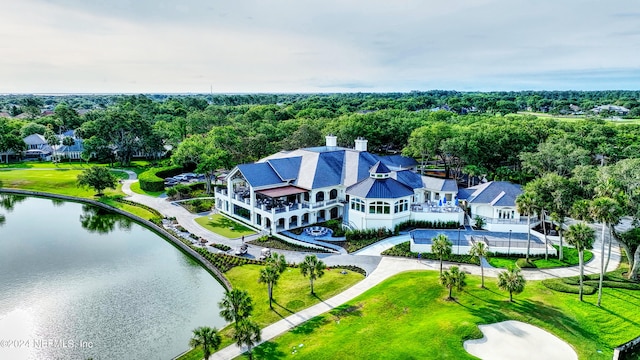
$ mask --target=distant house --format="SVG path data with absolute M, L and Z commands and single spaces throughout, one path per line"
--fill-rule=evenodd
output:
M 23 139 L 27 145 L 27 149 L 24 154 L 25 159 L 35 159 L 50 160 L 51 155 L 54 150 L 48 144 L 46 140 L 43 135 L 39 134 L 31 134 Z
M 593 113 L 598 114 L 603 111 L 607 111 L 616 113 L 621 116 L 624 116 L 628 114 L 630 110 L 622 106 L 620 106 L 608 104 L 609 105 L 601 105 L 596 107 L 591 110 Z
M 492 181 L 464 189 L 460 189 L 458 196 L 460 203 L 470 209 L 470 215 L 473 220 L 477 215 L 486 221 L 486 229 L 492 231 L 500 231 L 527 232 L 527 218 L 520 215 L 516 208 L 515 200 L 522 192 L 521 186 L 513 183 L 502 181 Z

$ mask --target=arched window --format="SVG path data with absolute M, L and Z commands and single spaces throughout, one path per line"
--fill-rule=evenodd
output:
M 408 200 L 404 199 L 403 199 L 396 202 L 395 201 L 394 208 L 394 213 L 398 213 L 402 212 L 407 211 L 409 207 L 409 203 Z
M 360 199 L 356 198 L 352 198 L 351 203 L 351 209 L 356 211 L 363 212 L 365 211 L 365 202 Z
M 330 191 L 329 195 L 329 199 L 336 199 L 338 195 L 338 191 L 335 189 L 334 189 Z
M 379 201 L 378 202 L 374 202 L 369 205 L 369 213 L 372 214 L 389 214 L 390 212 L 390 204 L 385 202 Z
M 324 201 L 324 192 L 318 192 L 316 195 L 316 202 L 319 202 Z

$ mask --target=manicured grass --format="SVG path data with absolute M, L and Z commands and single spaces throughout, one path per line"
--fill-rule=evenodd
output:
M 547 260 L 543 258 L 535 258 L 529 262 L 534 264 L 536 268 L 543 269 L 573 266 L 579 265 L 578 252 L 575 248 L 563 247 L 563 259 L 562 261 L 552 257 Z M 524 258 L 524 256 L 520 256 L 516 257 L 489 257 L 489 262 L 493 267 L 502 268 L 506 268 L 514 265 L 518 258 Z M 584 254 L 584 259 L 585 263 L 591 260 L 593 256 L 592 252 L 587 250 Z M 557 251 L 559 246 L 554 245 Z
M 109 197 L 103 197 L 98 200 L 101 202 L 107 204 L 125 211 L 138 216 L 144 219 L 149 220 L 156 217 L 153 213 L 141 207 L 126 204 L 116 201 Z
M 289 268 L 282 274 L 278 284 L 274 289 L 274 310 L 270 310 L 266 285 L 258 283 L 259 272 L 263 266 L 255 265 L 245 265 L 228 270 L 225 274 L 235 288 L 247 290 L 254 302 L 253 319 L 262 327 L 266 326 L 305 308 L 327 299 L 347 289 L 362 280 L 365 276 L 349 270 L 345 276 L 338 269 L 327 270 L 322 278 L 315 280 L 314 284 L 315 296 L 310 294 L 310 287 L 308 279 L 303 277 L 298 268 Z M 202 350 L 198 348 L 191 351 L 180 357 L 179 360 L 192 359 L 202 360 Z M 221 348 L 233 343 L 229 336 L 232 327 L 228 327 L 223 330 L 223 341 Z M 217 304 L 212 304 L 212 311 L 220 312 Z
M 241 224 L 219 214 L 213 214 L 213 215 L 196 218 L 195 221 L 206 229 L 222 236 L 229 238 L 237 238 L 243 236 L 251 235 L 255 233 L 253 230 Z
M 156 192 L 142 190 L 138 181 L 132 183 L 130 187 L 132 191 L 136 193 L 153 197 L 157 197 L 164 193 L 164 191 Z
M 84 170 L 79 168 L 77 169 L 66 168 L 62 167 L 58 169 L 45 167 L 52 165 L 49 163 L 34 163 L 34 165 L 44 165 L 41 167 L 35 167 L 43 170 L 34 170 L 29 168 L 16 170 L 4 170 L 0 169 L 0 187 L 29 190 L 91 199 L 95 199 L 95 190 L 86 188 L 78 188 L 76 185 L 77 176 Z M 106 189 L 104 192 L 105 196 L 98 199 L 99 201 L 139 216 L 147 220 L 155 217 L 151 212 L 139 207 L 121 203 L 113 200 L 113 197 L 122 196 L 125 194 L 121 191 L 121 186 L 119 183 L 116 189 Z M 114 174 L 121 179 L 127 179 L 128 177 L 126 173 L 119 171 L 114 171 Z
M 468 276 L 468 285 L 463 293 L 454 292 L 457 301 L 445 301 L 447 292 L 438 282 L 438 272 L 406 272 L 391 278 L 334 311 L 317 317 L 277 338 L 258 347 L 254 352 L 254 359 L 282 359 L 286 358 L 325 359 L 474 359 L 463 349 L 463 340 L 483 337 L 476 325 L 493 323 L 508 320 L 518 320 L 543 328 L 571 344 L 581 359 L 610 359 L 615 347 L 640 335 L 640 312 L 635 310 L 640 306 L 640 291 L 617 289 L 604 289 L 602 309 L 595 306 L 596 296 L 587 296 L 582 304 L 577 295 L 560 293 L 547 289 L 538 281 L 528 282 L 524 293 L 515 296 L 515 303 L 508 303 L 508 294 L 497 289 L 494 280 L 486 281 L 487 290 L 479 287 L 480 277 Z
M 25 170 L 0 170 L 0 187 L 29 190 L 38 191 L 87 198 L 93 198 L 95 194 L 94 189 L 82 188 L 76 186 L 77 177 L 84 169 L 59 168 L 61 169 Z M 108 196 L 119 195 L 123 195 L 119 183 L 116 189 L 106 189 L 104 194 Z M 127 174 L 116 170 L 114 174 L 122 179 L 128 178 Z

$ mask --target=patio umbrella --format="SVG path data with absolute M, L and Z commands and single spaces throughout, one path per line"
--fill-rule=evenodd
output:
M 455 205 L 458 206 L 459 204 L 458 198 L 456 198 L 455 201 Z
M 443 198 L 443 204 L 445 204 L 445 206 L 447 201 L 446 198 L 447 197 Z
M 440 199 L 438 205 L 441 206 L 442 206 L 442 199 Z

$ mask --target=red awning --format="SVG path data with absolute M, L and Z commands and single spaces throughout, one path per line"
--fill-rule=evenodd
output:
M 287 186 L 275 188 L 256 191 L 256 193 L 263 195 L 268 197 L 275 198 L 298 194 L 307 192 L 308 190 L 303 189 L 293 186 Z

